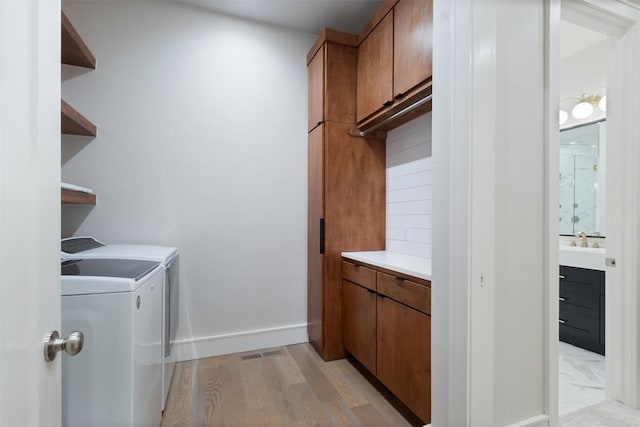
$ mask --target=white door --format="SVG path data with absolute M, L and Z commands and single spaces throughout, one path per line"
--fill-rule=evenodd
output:
M 44 361 L 42 339 L 49 331 L 60 327 L 60 271 L 58 255 L 60 228 L 60 0 L 0 0 L 0 281 L 0 426 L 31 426 L 60 425 L 60 357 L 49 363 Z

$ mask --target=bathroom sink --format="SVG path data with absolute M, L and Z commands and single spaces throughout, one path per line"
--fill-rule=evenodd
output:
M 605 269 L 605 264 L 606 250 L 602 248 L 579 247 L 565 246 L 559 246 L 559 264 L 562 265 L 590 269 L 604 271 Z

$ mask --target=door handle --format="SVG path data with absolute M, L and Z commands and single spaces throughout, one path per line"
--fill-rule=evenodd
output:
M 324 255 L 325 251 L 325 222 L 324 218 L 320 218 L 319 229 L 319 253 Z
M 69 334 L 66 339 L 60 338 L 59 331 L 55 330 L 45 336 L 44 341 L 44 359 L 48 362 L 55 360 L 57 353 L 63 350 L 68 354 L 72 356 L 77 355 L 82 350 L 84 341 L 83 333 L 78 331 L 74 331 Z

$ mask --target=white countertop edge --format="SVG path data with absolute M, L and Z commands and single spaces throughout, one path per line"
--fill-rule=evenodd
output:
M 387 251 L 363 251 L 361 252 L 342 252 L 341 255 L 345 258 L 365 263 L 412 276 L 431 281 L 431 259 Z

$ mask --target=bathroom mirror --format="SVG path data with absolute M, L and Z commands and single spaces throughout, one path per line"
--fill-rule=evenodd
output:
M 560 152 L 559 231 L 560 235 L 573 235 L 583 231 L 588 235 L 605 235 L 606 208 L 605 197 L 605 187 L 606 121 L 603 120 L 560 130 Z

